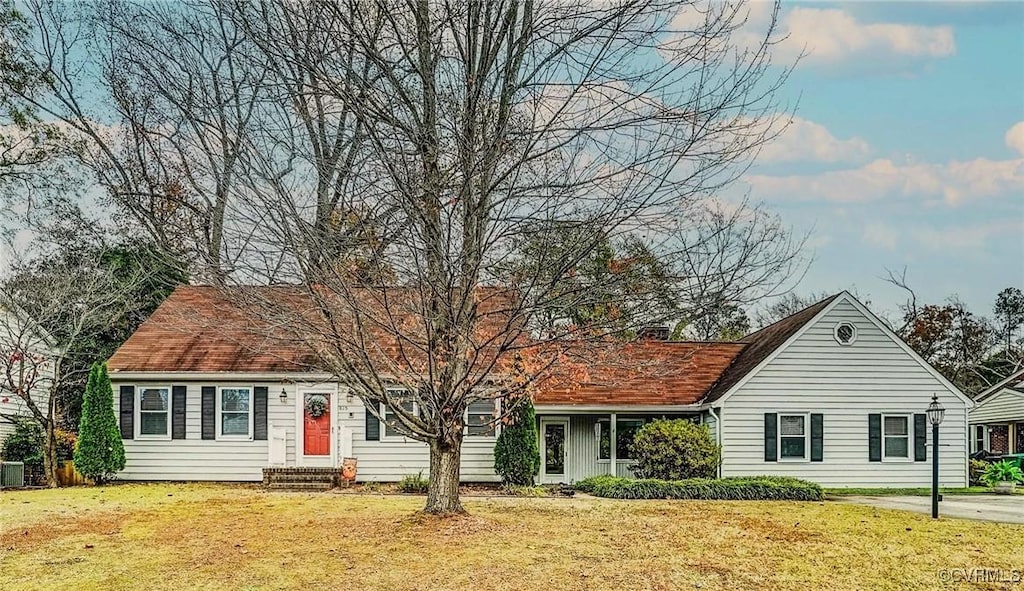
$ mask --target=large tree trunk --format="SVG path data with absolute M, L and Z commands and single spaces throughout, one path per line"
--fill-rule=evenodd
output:
M 438 438 L 430 442 L 430 468 L 428 493 L 425 512 L 440 515 L 465 513 L 459 498 L 460 463 L 462 438 L 461 432 L 454 436 Z
M 55 488 L 59 486 L 57 475 L 56 439 L 55 432 L 55 421 L 49 420 L 46 426 L 45 433 L 44 456 L 44 471 L 48 487 Z

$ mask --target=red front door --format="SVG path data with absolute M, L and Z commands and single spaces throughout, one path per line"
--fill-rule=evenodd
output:
M 304 417 L 303 454 L 307 456 L 330 456 L 331 425 L 330 410 L 330 395 L 326 393 L 307 393 L 304 397 Z

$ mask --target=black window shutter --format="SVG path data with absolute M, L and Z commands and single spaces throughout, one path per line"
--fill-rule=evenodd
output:
M 119 405 L 119 423 L 122 439 L 133 439 L 134 435 L 134 408 L 135 390 L 134 386 L 122 385 L 119 391 L 120 396 Z
M 777 413 L 764 413 L 764 440 L 765 462 L 773 462 L 777 461 Z
M 881 462 L 882 457 L 881 414 L 869 414 L 869 461 L 874 462 Z
M 810 460 L 813 462 L 819 462 L 823 461 L 823 415 L 819 413 L 810 414 L 810 429 L 811 443 Z
M 365 411 L 365 439 L 368 441 L 375 441 L 380 440 L 380 420 L 367 408 Z
M 205 440 L 212 440 L 216 438 L 216 388 L 212 386 L 203 386 L 201 390 L 201 438 Z
M 183 385 L 172 386 L 172 398 L 171 402 L 172 414 L 172 439 L 185 439 L 186 435 L 186 408 L 187 388 Z
M 264 386 L 256 386 L 254 389 L 254 440 L 267 440 L 268 436 L 268 387 Z
M 914 414 L 914 457 L 915 461 L 926 461 L 927 457 L 926 438 L 927 434 L 926 419 L 926 415 L 922 413 L 920 414 Z

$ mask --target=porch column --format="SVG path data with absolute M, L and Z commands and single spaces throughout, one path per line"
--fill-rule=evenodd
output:
M 610 443 L 610 470 L 609 474 L 612 476 L 617 476 L 617 465 L 616 461 L 617 441 L 616 418 L 616 414 L 611 412 L 610 417 L 609 437 Z

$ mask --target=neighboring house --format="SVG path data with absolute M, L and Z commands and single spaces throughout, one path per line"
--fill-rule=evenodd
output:
M 31 351 L 43 356 L 47 355 L 50 336 L 25 313 L 20 308 L 0 303 L 0 353 L 3 357 L 0 361 L 0 372 L 6 375 L 9 369 L 12 378 L 0 377 L 0 446 L 7 436 L 15 431 L 14 421 L 21 417 L 32 417 L 31 413 L 25 401 L 11 390 L 11 380 L 18 381 L 18 373 L 17 360 L 11 357 L 21 351 Z M 36 387 L 31 390 L 31 398 L 44 414 L 48 412 L 49 388 L 52 378 L 52 364 L 44 361 L 36 366 L 38 372 L 33 378 L 28 378 Z
M 985 450 L 992 454 L 1001 455 L 1013 453 L 1024 453 L 1024 368 L 975 397 L 975 407 L 970 411 L 969 418 L 971 433 L 971 452 Z
M 584 381 L 574 386 L 535 394 L 542 459 L 541 482 L 569 482 L 597 474 L 630 475 L 629 443 L 639 426 L 654 417 L 678 417 L 706 423 L 723 448 L 722 476 L 770 474 L 796 476 L 834 487 L 927 487 L 931 477 L 931 440 L 924 413 L 934 393 L 947 410 L 941 429 L 941 485 L 967 486 L 967 411 L 972 402 L 932 368 L 850 294 L 844 291 L 736 342 L 709 343 L 645 341 L 623 346 L 614 364 L 596 358 Z M 357 457 L 359 481 L 392 481 L 429 469 L 427 446 L 405 437 L 381 421 L 328 375 L 305 369 L 309 353 L 287 347 L 251 347 L 221 324 L 186 320 L 216 314 L 219 298 L 212 288 L 184 287 L 177 289 L 113 356 L 109 363 L 128 464 L 119 477 L 128 480 L 218 480 L 259 481 L 266 466 L 338 467 L 344 457 Z M 461 474 L 464 481 L 497 481 L 493 466 L 494 431 L 485 425 L 497 410 L 488 402 L 469 408 Z

